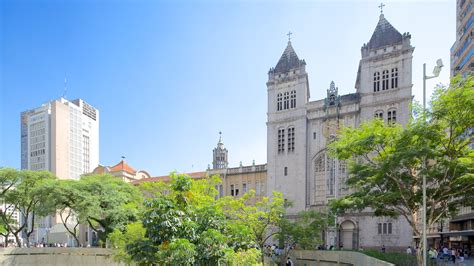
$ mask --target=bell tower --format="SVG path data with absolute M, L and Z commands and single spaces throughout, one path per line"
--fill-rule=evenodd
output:
M 308 75 L 305 68 L 306 64 L 304 60 L 299 59 L 289 38 L 286 48 L 275 66 L 268 71 L 267 92 L 268 99 L 267 120 L 267 194 L 271 195 L 272 191 L 279 191 L 283 193 L 285 199 L 293 203 L 292 207 L 288 209 L 289 214 L 295 214 L 305 209 L 305 197 L 307 172 L 306 162 L 307 147 L 306 143 L 307 137 L 307 104 L 310 96 L 309 94 Z
M 217 144 L 217 147 L 213 149 L 213 169 L 223 169 L 228 167 L 228 151 L 224 146 L 224 144 L 222 140 L 222 135 L 221 137 L 222 132 L 219 132 L 219 140 Z

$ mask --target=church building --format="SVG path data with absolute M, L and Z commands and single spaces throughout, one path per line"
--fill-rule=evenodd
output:
M 327 144 L 334 140 L 341 127 L 357 127 L 365 121 L 376 118 L 382 119 L 388 123 L 399 123 L 406 126 L 411 116 L 412 90 L 412 56 L 414 48 L 410 43 L 411 35 L 407 33 L 402 34 L 389 23 L 382 13 L 370 41 L 361 47 L 361 56 L 355 80 L 355 92 L 340 96 L 336 83 L 331 81 L 324 99 L 310 101 L 309 75 L 306 71 L 306 61 L 299 58 L 290 41 L 275 67 L 269 70 L 267 86 L 268 98 L 267 127 L 267 191 L 281 191 L 289 201 L 293 202 L 293 207 L 289 211 L 290 215 L 296 215 L 299 211 L 311 209 L 326 211 L 328 202 L 349 193 L 344 184 L 348 176 L 346 162 L 329 157 L 326 150 Z M 337 230 L 325 233 L 326 244 L 351 249 L 387 246 L 397 248 L 405 248 L 412 243 L 412 230 L 404 218 L 375 217 L 371 209 L 358 213 L 350 213 L 336 218 L 338 226 Z

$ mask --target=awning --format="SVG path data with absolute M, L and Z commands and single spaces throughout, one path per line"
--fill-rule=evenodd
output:
M 439 238 L 442 236 L 439 234 L 428 234 L 427 236 L 427 240 L 429 238 Z M 420 238 L 419 236 L 415 236 L 412 238 L 416 239 Z
M 444 237 L 445 236 L 474 236 L 474 230 L 464 230 L 462 231 L 455 231 L 442 233 Z
M 451 219 L 450 222 L 458 222 L 468 220 L 474 220 L 474 212 L 470 212 L 472 213 L 469 213 L 461 215 L 456 216 Z

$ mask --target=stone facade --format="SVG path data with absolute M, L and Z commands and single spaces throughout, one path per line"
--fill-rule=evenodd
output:
M 349 192 L 344 185 L 348 175 L 346 163 L 329 157 L 326 152 L 326 145 L 333 140 L 342 127 L 358 127 L 362 122 L 375 118 L 383 119 L 388 123 L 399 123 L 406 126 L 411 116 L 412 88 L 412 54 L 414 50 L 410 43 L 411 36 L 407 33 L 401 35 L 381 14 L 378 23 L 370 41 L 361 47 L 361 57 L 355 83 L 355 93 L 339 95 L 335 82 L 330 83 L 325 99 L 310 101 L 308 74 L 305 69 L 306 62 L 298 58 L 290 40 L 275 68 L 271 68 L 268 74 L 267 150 L 268 166 L 268 191 L 282 191 L 287 199 L 293 202 L 293 206 L 289 211 L 290 215 L 306 209 L 326 210 L 328 202 Z M 337 235 L 326 234 L 326 244 L 341 245 L 345 248 L 374 247 L 387 246 L 400 248 L 408 246 L 412 241 L 411 229 L 405 220 L 385 217 L 376 217 L 369 210 L 359 213 L 349 214 L 337 218 L 338 226 Z

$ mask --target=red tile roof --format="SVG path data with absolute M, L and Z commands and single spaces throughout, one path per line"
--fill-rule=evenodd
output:
M 144 182 L 158 182 L 160 181 L 165 182 L 169 182 L 171 179 L 169 175 L 165 176 L 161 176 L 148 178 L 146 178 L 138 180 L 132 181 L 133 184 L 136 184 Z M 207 172 L 203 171 L 205 172 L 200 172 L 184 173 L 193 179 L 201 179 L 207 176 Z
M 118 164 L 112 167 L 110 167 L 110 172 L 124 171 L 129 173 L 134 174 L 136 173 L 136 170 L 135 170 L 131 167 L 123 160 L 121 160 Z

